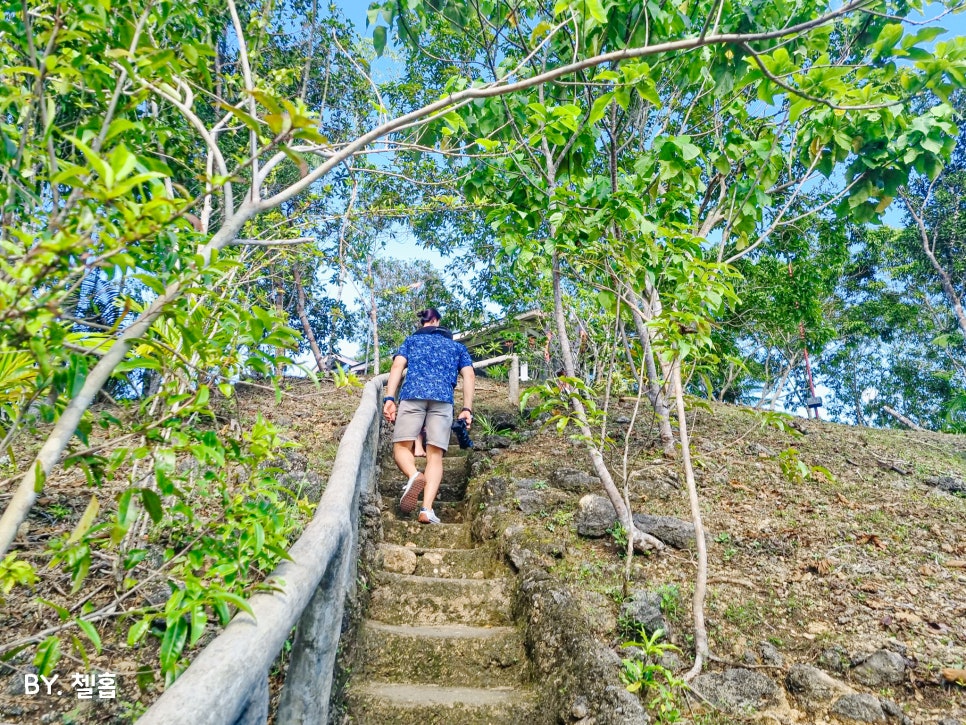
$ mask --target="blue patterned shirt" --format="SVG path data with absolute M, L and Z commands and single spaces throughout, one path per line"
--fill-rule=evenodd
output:
M 405 340 L 393 357 L 401 356 L 407 360 L 407 373 L 399 396 L 400 400 L 419 399 L 453 403 L 454 399 L 453 392 L 456 386 L 459 372 L 463 367 L 472 366 L 472 360 L 465 346 L 453 340 L 451 332 L 443 328 L 432 326 L 428 326 L 419 329 Z

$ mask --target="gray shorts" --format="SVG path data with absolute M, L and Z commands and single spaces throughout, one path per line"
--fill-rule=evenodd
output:
M 407 399 L 398 403 L 393 438 L 393 442 L 415 441 L 425 426 L 427 444 L 446 450 L 450 440 L 454 409 L 452 403 L 419 399 Z

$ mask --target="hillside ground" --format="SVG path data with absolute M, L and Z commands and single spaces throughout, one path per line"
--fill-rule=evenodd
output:
M 732 664 L 766 667 L 755 653 L 765 641 L 777 649 L 785 663 L 810 663 L 848 681 L 850 665 L 881 648 L 901 653 L 909 666 L 902 684 L 875 693 L 898 702 L 915 723 L 937 722 L 944 717 L 966 718 L 966 688 L 945 680 L 941 670 L 966 668 L 966 497 L 943 489 L 962 488 L 966 475 L 966 437 L 924 432 L 862 428 L 693 401 L 688 411 L 693 453 L 709 552 L 709 582 L 706 613 L 714 670 Z M 625 592 L 622 550 L 612 536 L 592 540 L 575 534 L 576 497 L 568 503 L 529 514 L 543 523 L 548 550 L 556 553 L 548 568 L 577 586 L 599 636 L 618 651 L 626 638 L 617 619 Z M 680 463 L 662 457 L 655 428 L 636 426 L 629 439 L 627 474 L 633 512 L 692 519 Z M 673 641 L 689 668 L 693 650 L 691 603 L 697 561 L 692 551 L 669 549 L 659 554 L 633 557 L 630 585 L 660 592 Z M 546 428 L 497 455 L 489 475 L 546 479 L 560 468 L 594 469 L 582 445 Z M 611 409 L 609 468 L 621 483 L 625 437 L 634 402 L 624 400 Z
M 863 428 L 759 414 L 744 409 L 695 402 L 689 413 L 702 509 L 708 533 L 709 559 L 708 627 L 712 652 L 723 661 L 744 662 L 762 641 L 775 647 L 787 662 L 817 664 L 847 679 L 849 662 L 882 647 L 901 652 L 911 666 L 903 683 L 879 693 L 898 702 L 916 723 L 938 722 L 945 715 L 966 720 L 966 688 L 943 681 L 942 668 L 966 668 L 966 498 L 942 491 L 942 482 L 966 480 L 966 437 Z M 96 669 L 118 673 L 117 697 L 111 701 L 79 700 L 68 687 L 62 696 L 25 695 L 22 676 L 31 671 L 32 648 L 13 658 L 0 677 L 0 723 L 119 723 L 132 721 L 158 693 L 158 639 L 132 649 L 125 641 L 131 619 L 120 615 L 97 623 L 103 650 L 86 661 L 67 645 L 58 673 Z M 52 475 L 18 545 L 22 558 L 34 565 L 41 579 L 34 587 L 14 587 L 0 610 L 0 646 L 60 625 L 56 611 L 41 600 L 76 610 L 82 600 L 101 608 L 123 595 L 109 554 L 96 559 L 83 589 L 71 596 L 68 576 L 60 569 L 45 569 L 47 542 L 74 529 L 92 495 L 81 471 L 72 469 Z M 325 480 L 342 433 L 358 402 L 358 392 L 290 380 L 280 401 L 271 390 L 240 386 L 234 400 L 226 402 L 223 424 L 251 425 L 259 413 L 282 428 L 284 437 L 297 443 L 285 466 Z M 575 533 L 576 498 L 528 515 L 559 553 L 547 567 L 573 584 L 599 637 L 618 652 L 625 637 L 618 624 L 626 563 L 614 538 L 587 539 Z M 633 511 L 691 519 L 679 463 L 660 456 L 650 418 L 631 433 L 627 469 Z M 582 445 L 555 431 L 519 420 L 517 430 L 502 433 L 504 447 L 492 455 L 486 475 L 547 479 L 559 468 L 592 469 Z M 689 664 L 692 647 L 690 602 L 695 571 L 693 552 L 670 549 L 661 554 L 633 557 L 630 585 L 661 591 L 673 642 L 681 648 L 682 667 Z M 485 446 L 493 432 L 488 419 L 516 417 L 501 383 L 480 379 L 474 437 Z M 634 401 L 619 401 L 611 411 L 609 464 L 621 481 L 624 437 Z M 106 511 L 128 480 L 121 476 L 96 491 Z M 125 600 L 126 609 L 156 606 L 147 587 Z M 0 490 L 0 502 L 15 485 L 8 479 Z M 26 460 L 30 446 L 15 450 L 16 460 Z
M 15 586 L 6 596 L 0 590 L 0 647 L 10 659 L 0 667 L 0 723 L 132 723 L 161 692 L 159 652 L 163 629 L 132 648 L 127 642 L 128 630 L 146 611 L 160 611 L 171 592 L 164 573 L 166 538 L 155 526 L 142 542 L 147 554 L 139 565 L 119 577 L 116 548 L 108 547 L 95 551 L 88 575 L 77 592 L 71 593 L 71 578 L 62 567 L 48 568 L 52 542 L 73 532 L 94 494 L 100 503 L 99 522 L 116 513 L 118 496 L 130 483 L 131 467 L 125 467 L 93 489 L 79 468 L 57 469 L 50 477 L 14 547 L 20 559 L 33 565 L 39 580 L 31 586 Z M 328 380 L 316 385 L 304 379 L 286 379 L 279 399 L 270 387 L 238 384 L 231 398 L 216 400 L 217 420 L 206 424 L 243 438 L 260 416 L 279 427 L 281 439 L 295 447 L 282 449 L 273 464 L 301 482 L 296 493 L 301 504 L 292 506 L 292 544 L 309 518 L 326 482 L 343 431 L 359 404 L 359 388 L 336 389 Z M 39 635 L 61 637 L 61 655 L 52 672 L 60 677 L 48 696 L 43 684 L 39 692 L 29 693 L 24 677 L 35 673 L 36 642 L 19 652 L 9 646 L 27 642 Z M 29 460 L 41 441 L 42 428 L 35 436 L 21 440 L 0 468 L 0 506 L 6 501 L 16 484 L 15 463 Z M 111 698 L 80 699 L 72 674 L 115 673 L 116 690 Z M 116 610 L 94 624 L 102 649 L 100 653 L 76 626 L 63 622 L 57 611 L 75 616 L 85 611 L 97 612 L 114 604 Z M 221 514 L 221 498 L 200 488 L 189 493 L 190 504 L 214 522 Z M 209 627 L 198 643 L 186 649 L 185 663 L 219 632 L 213 612 L 209 612 Z M 127 424 L 137 416 L 136 408 L 125 406 L 101 407 Z M 114 444 L 95 427 L 89 443 L 109 456 Z M 165 519 L 160 528 L 173 523 Z

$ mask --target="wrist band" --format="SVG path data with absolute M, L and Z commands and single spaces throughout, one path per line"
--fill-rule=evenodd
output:
M 461 412 L 470 412 L 471 416 L 473 413 L 472 409 L 465 407 L 464 406 L 461 410 Z
M 384 399 L 384 403 L 389 402 L 394 402 L 395 404 L 395 397 L 391 396 L 385 396 Z

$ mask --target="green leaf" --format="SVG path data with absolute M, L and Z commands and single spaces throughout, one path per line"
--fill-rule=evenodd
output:
M 146 617 L 132 625 L 129 629 L 127 637 L 127 643 L 130 648 L 140 642 L 148 631 L 153 620 L 152 616 L 146 616 Z
M 483 138 L 476 138 L 476 144 L 477 144 L 486 151 L 490 152 L 495 151 L 500 148 L 500 142 L 491 139 Z
M 34 644 L 31 642 L 14 647 L 0 655 L 0 662 L 7 662 L 14 658 L 18 654 Z
M 219 107 L 229 112 L 251 130 L 261 134 L 262 129 L 262 125 L 258 120 L 241 108 L 224 103 L 218 103 Z M 221 186 L 228 180 L 217 177 L 213 180 L 215 186 Z
M 251 616 L 254 616 L 253 612 L 248 602 L 243 598 L 230 592 L 219 592 L 217 596 L 222 599 L 234 604 L 239 610 L 243 611 Z
M 293 557 L 289 553 L 288 551 L 274 544 L 266 543 L 264 548 L 269 551 L 281 560 L 294 561 Z
M 679 145 L 682 152 L 682 156 L 685 161 L 690 161 L 700 156 L 701 152 L 699 147 L 686 141 L 681 141 Z
M 589 115 L 589 123 L 594 124 L 603 118 L 606 113 L 607 108 L 614 98 L 614 94 L 609 92 L 602 95 L 595 100 Z
M 200 638 L 205 630 L 207 623 L 207 617 L 203 604 L 196 604 L 191 611 L 191 633 L 189 642 L 189 646 L 193 646 Z
M 96 496 L 92 495 L 84 513 L 68 539 L 68 544 L 77 543 L 83 536 L 91 527 L 99 511 L 99 503 Z
M 143 487 L 140 491 L 141 498 L 145 508 L 155 525 L 160 522 L 163 516 L 163 508 L 161 498 L 155 491 Z
M 138 280 L 154 292 L 159 295 L 164 293 L 165 289 L 163 282 L 153 275 L 145 274 L 134 274 L 134 278 Z
M 131 549 L 124 555 L 123 566 L 125 571 L 129 571 L 146 558 L 148 552 L 144 549 Z
M 188 631 L 188 626 L 183 618 L 179 617 L 170 622 L 162 638 L 160 653 L 160 664 L 163 672 L 171 672 L 175 667 L 179 660 L 187 639 Z
M 903 27 L 901 23 L 891 23 L 884 26 L 880 32 L 878 37 L 873 46 L 876 51 L 876 56 L 881 56 L 891 52 L 894 47 L 899 41 L 903 34 Z
M 118 364 L 114 371 L 118 373 L 141 369 L 162 370 L 162 365 L 158 360 L 141 356 L 127 359 Z
M 136 514 L 134 510 L 130 505 L 135 489 L 127 489 L 122 492 L 118 498 L 117 521 L 116 531 L 112 534 L 112 540 L 117 544 L 128 530 L 134 519 Z
M 387 43 L 387 28 L 384 26 L 379 26 L 373 29 L 373 43 L 377 56 L 382 56 Z
M 114 173 L 109 164 L 79 139 L 69 135 L 68 138 L 83 154 L 90 165 L 98 174 L 103 182 L 105 187 L 110 188 L 114 185 Z
M 71 617 L 71 613 L 68 609 L 53 602 L 39 597 L 39 602 L 54 609 L 61 621 L 64 622 L 68 621 Z
M 42 676 L 50 675 L 62 655 L 60 639 L 56 636 L 50 636 L 39 645 L 33 661 L 34 666 L 38 668 L 38 674 Z
M 136 677 L 136 682 L 140 691 L 146 694 L 155 681 L 155 673 L 153 668 L 147 665 L 143 665 L 137 670 Z
M 920 43 L 927 43 L 939 36 L 947 32 L 945 28 L 934 26 L 920 29 L 915 35 L 906 35 L 903 39 L 901 45 L 903 49 L 907 50 Z
M 34 471 L 35 473 L 34 492 L 38 494 L 42 492 L 46 478 L 46 473 L 43 469 L 41 462 L 38 460 L 35 465 Z
M 257 555 L 262 551 L 265 543 L 265 532 L 262 524 L 256 521 L 253 526 L 255 537 L 254 554 Z
M 91 622 L 77 617 L 75 621 L 78 626 L 85 634 L 92 643 L 97 654 L 101 653 L 102 646 L 101 639 L 96 629 Z
M 230 611 L 226 603 L 222 600 L 216 600 L 211 604 L 218 617 L 219 621 L 222 626 L 227 625 L 230 620 Z
M 591 16 L 599 23 L 602 24 L 606 23 L 607 19 L 606 13 L 604 10 L 601 0 L 582 0 Z
M 159 172 L 144 172 L 133 176 L 115 185 L 106 195 L 106 199 L 115 199 L 125 195 L 133 189 L 134 187 L 152 180 L 164 178 L 166 175 Z
M 122 144 L 115 148 L 110 157 L 110 164 L 114 174 L 114 179 L 119 181 L 125 178 L 135 169 L 137 162 L 136 157 Z
M 206 406 L 210 399 L 210 388 L 206 385 L 200 385 L 197 390 L 195 404 L 199 406 Z
M 80 547 L 80 554 L 73 566 L 73 570 L 71 576 L 72 587 L 70 593 L 73 594 L 77 593 L 81 588 L 90 568 L 91 560 L 90 548 L 85 544 Z

